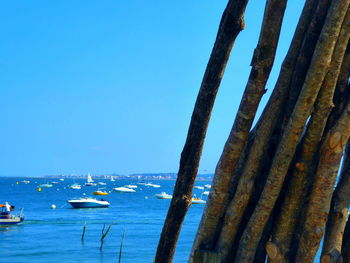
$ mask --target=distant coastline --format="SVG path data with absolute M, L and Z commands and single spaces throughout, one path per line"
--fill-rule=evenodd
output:
M 174 173 L 141 173 L 139 174 L 124 175 L 116 174 L 91 174 L 92 178 L 97 179 L 106 179 L 110 180 L 112 177 L 116 180 L 122 179 L 126 179 L 149 180 L 176 180 L 178 174 Z M 87 175 L 85 174 L 60 174 L 56 175 L 34 176 L 29 176 L 28 177 L 37 178 L 57 178 L 70 179 L 68 178 L 75 179 L 86 179 Z M 206 174 L 198 174 L 196 180 L 202 181 L 206 181 L 214 179 L 213 178 L 214 174 L 210 173 Z M 1 177 L 27 177 L 27 176 L 0 176 Z

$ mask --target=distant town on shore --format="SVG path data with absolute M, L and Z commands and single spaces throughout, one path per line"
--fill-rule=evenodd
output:
M 95 179 L 109 179 L 113 178 L 117 180 L 120 179 L 128 179 L 149 180 L 176 180 L 178 174 L 174 173 L 143 173 L 141 174 L 122 175 L 118 174 L 91 174 L 91 177 Z M 46 178 L 85 178 L 88 176 L 85 174 L 62 174 L 60 175 L 49 175 L 43 176 Z M 198 174 L 197 178 L 195 179 L 205 181 L 214 179 L 213 178 L 213 174 Z

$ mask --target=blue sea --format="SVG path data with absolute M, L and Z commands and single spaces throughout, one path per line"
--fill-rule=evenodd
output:
M 66 179 L 62 183 L 57 179 L 33 178 L 0 178 L 0 204 L 6 201 L 15 206 L 15 214 L 19 213 L 19 208 L 24 208 L 25 221 L 19 225 L 7 227 L 0 227 L 0 263 L 6 263 L 11 262 L 15 263 L 62 262 L 97 262 L 101 263 L 118 262 L 119 252 L 123 233 L 125 230 L 121 259 L 121 263 L 142 263 L 153 262 L 157 245 L 170 200 L 163 200 L 155 198 L 155 194 L 163 192 L 172 193 L 175 182 L 159 180 L 152 183 L 160 184 L 161 188 L 156 188 L 139 185 L 135 193 L 123 193 L 111 192 L 108 196 L 101 196 L 112 204 L 107 208 L 85 209 L 73 209 L 66 201 L 72 198 L 92 196 L 92 192 L 98 188 L 93 186 L 82 186 L 82 190 L 73 190 L 66 187 L 73 183 L 85 184 L 86 180 L 81 179 Z M 187 262 L 188 257 L 203 210 L 205 205 L 196 204 L 190 207 L 183 226 L 176 250 L 174 261 L 178 263 Z M 117 180 L 113 182 L 106 180 L 99 180 L 107 183 L 105 190 L 110 191 L 115 187 L 139 183 L 135 180 Z M 103 248 L 100 252 L 100 241 L 103 225 L 113 224 L 104 241 Z M 53 181 L 60 182 L 51 188 L 42 188 L 41 192 L 37 192 L 37 185 L 44 183 L 49 183 Z M 85 221 L 86 227 L 84 242 L 80 241 Z M 203 190 L 194 189 L 194 193 L 199 197 Z M 23 184 L 21 180 L 29 180 L 30 184 Z M 199 182 L 195 185 L 203 185 L 209 182 Z M 53 204 L 58 208 L 50 209 Z

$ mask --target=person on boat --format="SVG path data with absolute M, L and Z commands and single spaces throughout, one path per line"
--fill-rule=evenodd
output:
M 11 207 L 8 202 L 5 202 L 5 210 L 6 212 L 10 212 L 11 211 Z

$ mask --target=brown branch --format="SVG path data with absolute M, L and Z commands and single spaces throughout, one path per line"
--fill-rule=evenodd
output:
M 337 80 L 349 37 L 350 33 L 350 14 L 349 12 L 344 20 L 343 26 L 336 44 L 328 71 L 315 104 L 315 108 L 299 149 L 296 160 L 295 168 L 292 173 L 289 185 L 285 194 L 285 198 L 282 203 L 277 222 L 276 222 L 271 241 L 278 245 L 283 257 L 283 262 L 290 262 L 289 253 L 292 240 L 293 234 L 300 218 L 300 212 L 307 194 L 309 186 L 311 182 L 310 177 L 314 173 L 313 166 L 313 162 L 320 146 L 320 139 L 324 131 L 329 113 L 333 107 L 332 100 Z
M 193 248 L 193 250 L 201 247 L 212 248 L 215 246 L 215 238 L 217 235 L 223 215 L 225 211 L 228 200 L 232 176 L 244 149 L 256 112 L 262 96 L 265 92 L 265 86 L 273 64 L 286 4 L 286 0 L 272 0 L 267 1 L 260 37 L 252 59 L 252 67 L 250 75 L 235 121 L 221 157 L 216 169 L 212 189 L 202 219 Z M 228 250 L 221 252 L 227 254 Z
M 171 262 L 174 254 L 176 244 L 185 215 L 191 202 L 193 185 L 197 174 L 202 150 L 210 116 L 218 89 L 233 45 L 236 38 L 239 33 L 244 27 L 244 23 L 243 16 L 248 0 L 240 0 L 238 1 L 230 0 L 227 5 L 221 20 L 217 36 L 206 70 L 197 99 L 192 116 L 185 145 L 181 155 L 179 170 L 173 196 L 163 228 L 158 245 L 155 262 Z
M 349 4 L 349 0 L 335 0 L 332 4 L 315 50 L 311 64 L 301 92 L 286 130 L 282 138 L 273 161 L 265 187 L 258 203 L 240 241 L 239 247 L 236 258 L 237 262 L 251 262 L 254 257 L 256 248 L 259 242 L 261 235 L 280 192 L 286 174 L 293 157 L 297 144 L 299 140 L 305 124 L 311 112 L 318 93 L 327 72 L 328 67 L 331 60 L 334 47 L 339 34 L 342 23 Z

